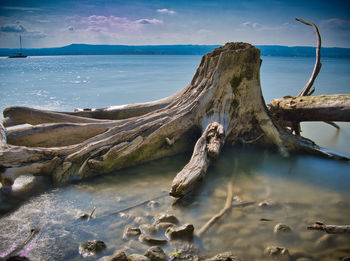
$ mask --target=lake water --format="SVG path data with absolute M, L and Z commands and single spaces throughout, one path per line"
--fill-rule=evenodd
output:
M 274 245 L 286 247 L 294 259 L 302 256 L 320 260 L 337 260 L 350 255 L 350 237 L 342 235 L 330 236 L 321 232 L 305 230 L 307 226 L 320 220 L 328 224 L 350 224 L 350 163 L 303 155 L 295 155 L 288 158 L 267 150 L 249 146 L 241 148 L 226 148 L 220 157 L 209 169 L 206 181 L 195 195 L 181 204 L 172 206 L 172 198 L 166 195 L 173 178 L 189 159 L 190 153 L 156 161 L 63 187 L 54 187 L 46 177 L 23 176 L 16 180 L 11 194 L 0 193 L 0 257 L 9 252 L 27 237 L 31 228 L 39 225 L 40 231 L 26 247 L 17 254 L 24 254 L 33 260 L 81 260 L 78 250 L 79 244 L 92 239 L 104 240 L 108 248 L 98 257 L 112 253 L 115 249 L 123 249 L 130 253 L 144 253 L 148 246 L 135 239 L 123 240 L 122 235 L 126 226 L 137 226 L 141 223 L 151 223 L 154 216 L 161 213 L 175 214 L 182 223 L 192 223 L 197 230 L 224 206 L 226 194 L 226 183 L 232 182 L 234 195 L 244 202 L 251 202 L 248 206 L 235 208 L 201 238 L 195 238 L 194 243 L 203 254 L 211 254 L 231 250 L 245 260 L 270 260 L 263 251 L 267 246 Z M 68 111 L 76 108 L 97 107 L 155 100 L 172 94 L 189 83 L 200 61 L 201 56 L 61 56 L 57 57 L 31 57 L 27 59 L 0 59 L 0 110 L 12 105 L 22 105 L 53 110 Z M 287 95 L 297 95 L 308 79 L 313 69 L 314 58 L 262 57 L 261 84 L 266 101 Z M 324 58 L 322 70 L 315 83 L 316 94 L 350 93 L 350 60 Z M 340 132 L 323 123 L 302 124 L 303 134 L 321 145 L 350 156 L 350 123 L 340 123 Z M 162 195 L 155 205 L 143 205 L 117 215 L 108 215 L 113 212 Z M 273 233 L 274 226 L 281 222 L 289 225 L 293 232 L 288 237 L 280 237 Z M 75 221 L 75 216 L 79 211 L 90 212 L 96 206 L 95 219 L 89 222 Z M 167 254 L 177 251 L 184 252 L 180 244 L 170 243 L 163 247 Z M 273 205 L 264 209 L 258 205 L 266 199 Z M 271 220 L 263 223 L 262 218 Z

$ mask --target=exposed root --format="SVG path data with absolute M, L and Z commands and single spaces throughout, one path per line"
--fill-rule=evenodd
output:
M 224 142 L 224 137 L 223 128 L 221 124 L 215 122 L 208 125 L 206 129 L 202 135 L 198 140 L 196 144 L 191 158 L 188 164 L 177 175 L 174 179 L 172 185 L 170 193 L 173 197 L 179 197 L 183 196 L 194 188 L 199 182 L 203 180 L 211 159 L 216 158 L 219 154 L 221 150 L 222 146 Z
M 197 235 L 199 237 L 200 237 L 209 230 L 209 228 L 213 226 L 215 222 L 216 222 L 226 213 L 232 208 L 233 193 L 232 188 L 232 184 L 230 181 L 227 185 L 227 195 L 224 207 L 221 211 L 210 219 L 203 227 L 198 230 Z

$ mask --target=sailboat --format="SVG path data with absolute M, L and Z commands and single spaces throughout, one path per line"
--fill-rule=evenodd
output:
M 27 56 L 22 53 L 22 43 L 21 34 L 20 36 L 20 52 L 14 55 L 8 56 L 8 58 L 26 58 Z

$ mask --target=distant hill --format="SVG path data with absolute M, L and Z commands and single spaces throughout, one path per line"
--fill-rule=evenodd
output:
M 221 45 L 151 45 L 139 46 L 117 45 L 99 45 L 77 44 L 72 44 L 64 47 L 24 49 L 22 51 L 25 55 L 32 56 L 66 55 L 202 55 L 211 51 L 215 48 L 219 47 Z M 300 46 L 293 47 L 269 45 L 257 45 L 256 47 L 260 49 L 262 56 L 273 56 L 296 57 L 315 57 L 315 47 L 298 47 Z M 350 58 L 350 48 L 332 48 L 327 47 L 321 49 L 322 57 L 347 58 Z M 0 56 L 8 56 L 13 55 L 19 52 L 19 49 L 0 48 Z

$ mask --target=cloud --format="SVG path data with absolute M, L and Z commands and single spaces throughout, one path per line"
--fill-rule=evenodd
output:
M 212 33 L 212 31 L 207 29 L 201 29 L 197 31 L 199 34 L 205 34 Z
M 241 24 L 242 28 L 243 27 L 255 29 L 262 28 L 262 26 L 258 23 L 255 22 L 255 23 L 248 21 Z
M 162 20 L 154 19 L 140 19 L 135 21 L 137 22 L 135 23 L 142 24 L 162 24 L 163 22 Z
M 24 35 L 26 38 L 39 39 L 46 38 L 47 36 L 48 35 L 40 31 L 31 31 L 29 32 L 28 32 Z
M 1 32 L 12 33 L 22 33 L 27 32 L 26 28 L 22 25 L 18 23 L 14 24 L 9 24 L 1 26 L 0 29 Z
M 29 30 L 24 27 L 18 20 L 15 24 L 9 24 L 1 26 L 0 29 L 1 32 L 10 33 L 20 33 L 26 38 L 27 38 L 39 39 L 44 38 L 48 36 L 44 33 L 40 31 L 36 30 Z
M 165 9 L 157 9 L 157 12 L 165 14 L 175 14 L 176 12 L 175 11 L 164 8 Z
M 1 8 L 7 10 L 23 11 L 40 11 L 44 9 L 39 8 L 26 7 L 16 6 L 5 6 Z
M 163 21 L 154 18 L 152 19 L 143 18 L 143 19 L 132 20 L 128 18 L 124 17 L 110 16 L 102 16 L 94 15 L 83 17 L 85 16 L 80 16 L 76 15 L 76 16 L 66 18 L 66 23 L 69 25 L 67 29 L 70 27 L 74 28 L 74 31 L 79 32 L 89 31 L 90 32 L 102 32 L 111 33 L 124 31 L 127 32 L 139 31 L 145 26 L 157 25 L 163 23 Z
M 270 26 L 261 24 L 256 22 L 254 22 L 248 21 L 240 24 L 241 29 L 248 29 L 256 31 L 276 31 L 285 30 L 291 27 L 292 26 L 288 23 L 282 23 L 284 24 Z
M 349 20 L 345 20 L 337 18 L 330 18 L 332 19 L 323 20 L 320 22 L 320 26 L 324 27 L 328 29 L 339 30 L 345 31 L 349 31 L 350 29 L 350 22 Z

